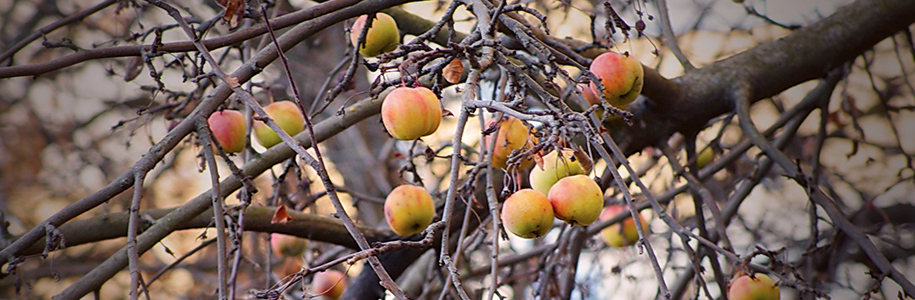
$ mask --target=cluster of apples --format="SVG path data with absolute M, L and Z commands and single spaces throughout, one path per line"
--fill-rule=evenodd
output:
M 521 238 L 536 238 L 541 237 L 547 233 L 551 227 L 554 218 L 564 221 L 569 224 L 585 226 L 597 220 L 603 206 L 603 193 L 599 185 L 586 174 L 587 172 L 575 158 L 572 151 L 562 150 L 549 153 L 543 157 L 543 164 L 533 169 L 530 174 L 531 189 L 522 189 L 509 196 L 503 203 L 501 218 L 506 230 Z
M 236 110 L 224 110 L 212 113 L 208 120 L 208 124 L 215 138 L 220 144 L 226 153 L 237 153 L 243 151 L 247 141 L 246 131 L 247 127 L 244 115 Z M 276 101 L 264 107 L 264 111 L 289 135 L 295 135 L 304 130 L 304 118 L 296 104 L 290 101 Z M 258 143 L 264 147 L 269 148 L 281 142 L 279 136 L 261 120 L 255 120 L 253 127 L 253 133 Z

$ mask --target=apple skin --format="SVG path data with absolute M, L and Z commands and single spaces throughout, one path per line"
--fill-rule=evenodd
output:
M 620 109 L 625 109 L 627 105 L 635 100 L 642 90 L 644 73 L 643 67 L 639 61 L 629 56 L 612 52 L 606 52 L 595 58 L 589 68 L 590 72 L 596 75 L 601 81 L 605 88 L 604 95 L 610 105 Z M 596 94 L 599 90 L 593 81 L 590 86 Z
M 325 299 L 339 299 L 346 289 L 347 283 L 342 272 L 335 270 L 327 270 L 323 272 L 315 274 L 312 284 L 313 294 L 320 295 Z
M 400 37 L 396 21 L 389 15 L 380 12 L 375 14 L 376 18 L 372 22 L 371 26 L 366 34 L 365 44 L 358 50 L 364 57 L 374 57 L 384 53 L 392 51 L 396 49 L 400 41 Z M 368 15 L 363 15 L 358 18 L 353 25 L 350 34 L 350 38 L 353 45 L 357 45 L 359 37 L 367 20 Z
M 599 185 L 587 175 L 572 175 L 558 180 L 549 190 L 548 196 L 554 211 L 556 218 L 564 221 L 569 224 L 585 226 L 597 220 L 603 207 L 603 193 Z
M 401 236 L 408 236 L 422 232 L 431 222 L 435 214 L 435 209 L 432 197 L 424 188 L 410 185 L 401 185 L 394 189 L 387 197 L 384 204 L 384 212 L 385 218 L 388 224 L 395 233 Z
M 293 236 L 276 233 L 272 233 L 270 242 L 274 253 L 277 257 L 297 257 L 302 255 L 306 248 L 307 240 Z
M 563 160 L 561 159 L 558 151 L 551 152 L 543 157 L 543 163 L 542 168 L 536 165 L 531 171 L 529 177 L 532 188 L 544 194 L 548 194 L 551 187 L 559 180 L 568 176 L 575 175 L 585 175 L 586 171 L 582 167 L 579 162 L 574 156 L 573 150 L 561 150 Z
M 277 101 L 264 107 L 265 112 L 272 119 L 289 135 L 293 136 L 304 130 L 304 119 L 297 105 L 290 101 Z M 253 127 L 255 137 L 259 144 L 266 148 L 270 148 L 282 141 L 279 137 L 264 121 L 255 120 Z
M 731 281 L 728 290 L 728 299 L 733 300 L 778 300 L 780 297 L 779 288 L 771 278 L 765 274 L 757 273 L 754 280 L 747 275 L 743 275 Z
M 381 108 L 382 122 L 388 133 L 398 140 L 415 140 L 421 137 L 433 134 L 439 127 L 442 117 L 442 107 L 438 98 L 430 89 L 423 87 L 412 88 L 408 87 L 398 87 L 389 93 L 385 98 Z
M 234 110 L 225 110 L 212 113 L 208 119 L 208 125 L 215 138 L 220 144 L 226 153 L 237 153 L 243 151 L 247 140 L 246 131 L 247 127 L 245 117 L 241 112 Z
M 708 165 L 715 157 L 715 155 L 714 151 L 711 147 L 707 147 L 699 153 L 696 162 L 697 162 L 697 166 L 700 170 L 701 169 Z
M 530 189 L 521 189 L 510 196 L 503 202 L 501 213 L 501 219 L 506 230 L 521 238 L 532 239 L 541 237 L 547 233 L 551 228 L 554 217 L 553 209 L 547 197 L 540 192 Z
M 537 138 L 532 135 L 530 129 L 519 119 L 512 117 L 508 117 L 500 120 L 498 133 L 494 140 L 496 141 L 495 147 L 493 151 L 492 166 L 498 169 L 508 169 L 507 163 L 509 155 L 515 150 L 525 150 L 530 148 L 532 144 L 537 143 Z M 533 162 L 533 158 L 523 159 L 517 166 L 517 169 L 524 169 L 530 166 Z M 487 141 L 493 141 L 493 135 L 488 135 Z M 489 143 L 485 145 L 489 150 Z M 491 127 L 492 121 L 488 123 Z
M 638 232 L 633 218 L 629 217 L 619 223 L 608 226 L 601 231 L 601 236 L 608 245 L 617 248 L 621 248 L 633 245 L 639 240 Z M 617 204 L 608 206 L 600 215 L 600 220 L 608 220 L 621 213 L 629 213 L 628 207 Z M 639 220 L 641 221 L 643 229 L 648 230 L 648 221 L 639 214 Z
M 589 105 L 598 105 L 601 103 L 598 95 L 592 87 L 588 84 L 577 84 L 578 87 L 583 97 Z

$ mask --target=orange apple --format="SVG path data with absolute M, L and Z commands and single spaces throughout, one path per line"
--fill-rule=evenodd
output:
M 601 235 L 605 242 L 610 246 L 620 248 L 633 245 L 639 240 L 638 232 L 635 223 L 631 216 L 620 223 L 614 224 L 607 227 L 601 231 Z M 619 214 L 624 213 L 629 214 L 629 210 L 627 206 L 615 204 L 604 209 L 600 216 L 600 220 L 607 220 L 612 218 Z M 648 230 L 648 222 L 639 215 L 639 220 L 641 221 L 643 229 Z
M 532 188 L 544 194 L 548 194 L 551 187 L 559 180 L 565 177 L 573 175 L 584 175 L 586 172 L 574 155 L 574 151 L 570 150 L 562 150 L 560 157 L 560 152 L 556 151 L 551 152 L 543 157 L 543 162 L 542 166 L 535 166 L 531 171 L 529 177 Z
M 359 50 L 361 54 L 367 57 L 374 57 L 384 53 L 392 51 L 396 49 L 400 40 L 400 37 L 396 22 L 391 16 L 384 13 L 375 13 L 375 18 L 372 23 L 366 34 L 365 42 Z M 350 38 L 353 45 L 357 45 L 359 37 L 364 27 L 368 17 L 367 15 L 363 15 L 356 20 L 351 29 Z
M 306 240 L 293 236 L 276 233 L 271 233 L 271 243 L 274 254 L 278 257 L 294 257 L 301 256 L 304 252 L 306 248 Z
M 643 84 L 644 71 L 640 62 L 630 56 L 612 52 L 608 52 L 600 55 L 594 59 L 589 69 L 593 73 L 600 79 L 605 88 L 604 95 L 610 105 L 620 109 L 625 109 L 627 105 L 635 100 L 641 92 Z M 594 82 L 589 85 L 596 94 L 600 91 Z
M 603 207 L 603 194 L 602 190 L 598 184 L 588 176 L 584 175 L 573 175 L 559 179 L 549 190 L 548 196 L 554 211 L 556 218 L 564 221 L 572 225 L 580 225 L 584 226 L 596 221 Z
M 234 110 L 225 110 L 212 113 L 208 119 L 208 125 L 215 138 L 220 144 L 226 153 L 235 153 L 243 151 L 247 140 L 246 131 L 247 127 L 245 117 L 241 112 Z
M 507 163 L 509 155 L 515 150 L 528 150 L 538 139 L 532 135 L 530 129 L 519 119 L 512 117 L 507 117 L 499 121 L 500 128 L 496 137 L 493 139 L 492 135 L 488 136 L 487 141 L 495 140 L 496 142 L 493 153 L 492 166 L 498 169 L 508 169 Z M 521 161 L 516 169 L 524 169 L 531 165 L 533 161 L 532 157 Z M 489 149 L 489 143 L 485 146 Z M 493 123 L 489 122 L 490 126 Z
M 302 114 L 298 107 L 294 102 L 288 101 L 278 101 L 263 107 L 266 113 L 272 119 L 289 135 L 293 136 L 304 130 L 304 119 Z M 275 131 L 267 126 L 265 122 L 256 120 L 253 125 L 255 138 L 263 147 L 268 148 L 280 143 L 281 140 Z
M 315 274 L 312 284 L 313 294 L 320 295 L 325 299 L 339 299 L 344 292 L 347 284 L 344 274 L 342 272 L 334 270 L 327 270 L 323 272 Z
M 779 288 L 771 278 L 765 274 L 757 273 L 754 279 L 747 275 L 743 275 L 733 280 L 729 283 L 728 293 L 728 299 L 733 300 L 778 300 L 780 297 Z
M 408 87 L 398 87 L 389 93 L 385 98 L 381 108 L 381 114 L 384 127 L 393 137 L 399 140 L 415 140 L 421 137 L 433 134 L 439 127 L 442 117 L 442 107 L 438 98 L 430 89 L 423 87 L 412 88 Z
M 384 204 L 384 212 L 386 221 L 392 230 L 397 234 L 401 236 L 408 236 L 422 232 L 431 222 L 435 214 L 435 209 L 432 197 L 424 188 L 410 185 L 401 185 L 394 189 L 387 197 Z
M 521 189 L 510 196 L 503 202 L 501 213 L 501 218 L 504 228 L 518 237 L 530 239 L 541 237 L 547 233 L 552 226 L 554 216 L 552 207 L 547 197 L 540 192 L 530 189 Z

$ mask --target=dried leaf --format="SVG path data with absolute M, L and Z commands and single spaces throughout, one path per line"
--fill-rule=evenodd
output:
M 228 76 L 226 78 L 227 85 L 228 83 L 230 87 L 234 89 L 240 86 L 240 84 L 237 78 L 236 77 Z
M 234 29 L 240 24 L 244 14 L 246 8 L 244 0 L 216 0 L 217 4 L 226 9 L 223 15 L 223 19 L 229 23 L 230 29 Z
M 141 56 L 137 56 L 128 60 L 127 64 L 125 67 L 125 71 L 124 80 L 127 82 L 131 81 L 139 75 L 143 69 L 145 64 Z
M 535 153 L 534 152 L 532 156 L 536 165 L 540 170 L 544 170 L 544 161 L 542 155 L 541 156 L 539 152 Z
M 453 84 L 459 82 L 464 71 L 464 68 L 462 64 L 460 59 L 454 57 L 451 61 L 442 71 L 443 76 L 448 82 Z
M 573 154 L 575 159 L 578 160 L 579 164 L 586 173 L 590 172 L 593 166 L 593 161 L 584 150 L 579 148 L 575 150 Z
M 275 211 L 273 217 L 271 221 L 271 224 L 284 224 L 292 220 L 292 219 L 288 214 L 285 207 L 285 206 L 280 205 Z

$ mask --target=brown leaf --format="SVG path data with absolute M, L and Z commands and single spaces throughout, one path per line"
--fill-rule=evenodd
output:
M 226 78 L 227 85 L 228 83 L 230 87 L 234 89 L 240 86 L 240 84 L 237 78 L 236 77 L 228 76 Z
M 141 56 L 137 56 L 129 59 L 127 64 L 125 67 L 125 71 L 124 80 L 127 82 L 131 81 L 139 75 L 143 69 L 145 64 Z
M 536 165 L 540 170 L 544 170 L 544 161 L 542 155 L 538 152 L 536 152 L 532 154 L 532 157 Z
M 583 170 L 587 173 L 592 169 L 593 165 L 593 161 L 583 149 L 579 148 L 574 151 L 574 157 L 579 163 Z
M 240 24 L 246 8 L 244 0 L 216 0 L 217 4 L 226 9 L 225 13 L 223 15 L 223 19 L 229 23 L 230 29 L 234 29 Z
M 462 64 L 460 59 L 454 57 L 451 61 L 442 71 L 443 76 L 448 82 L 453 84 L 459 82 L 464 71 L 464 68 Z
M 284 224 L 292 220 L 291 215 L 290 217 L 286 211 L 286 210 L 285 206 L 281 205 L 275 210 L 273 217 L 271 221 L 271 224 Z

